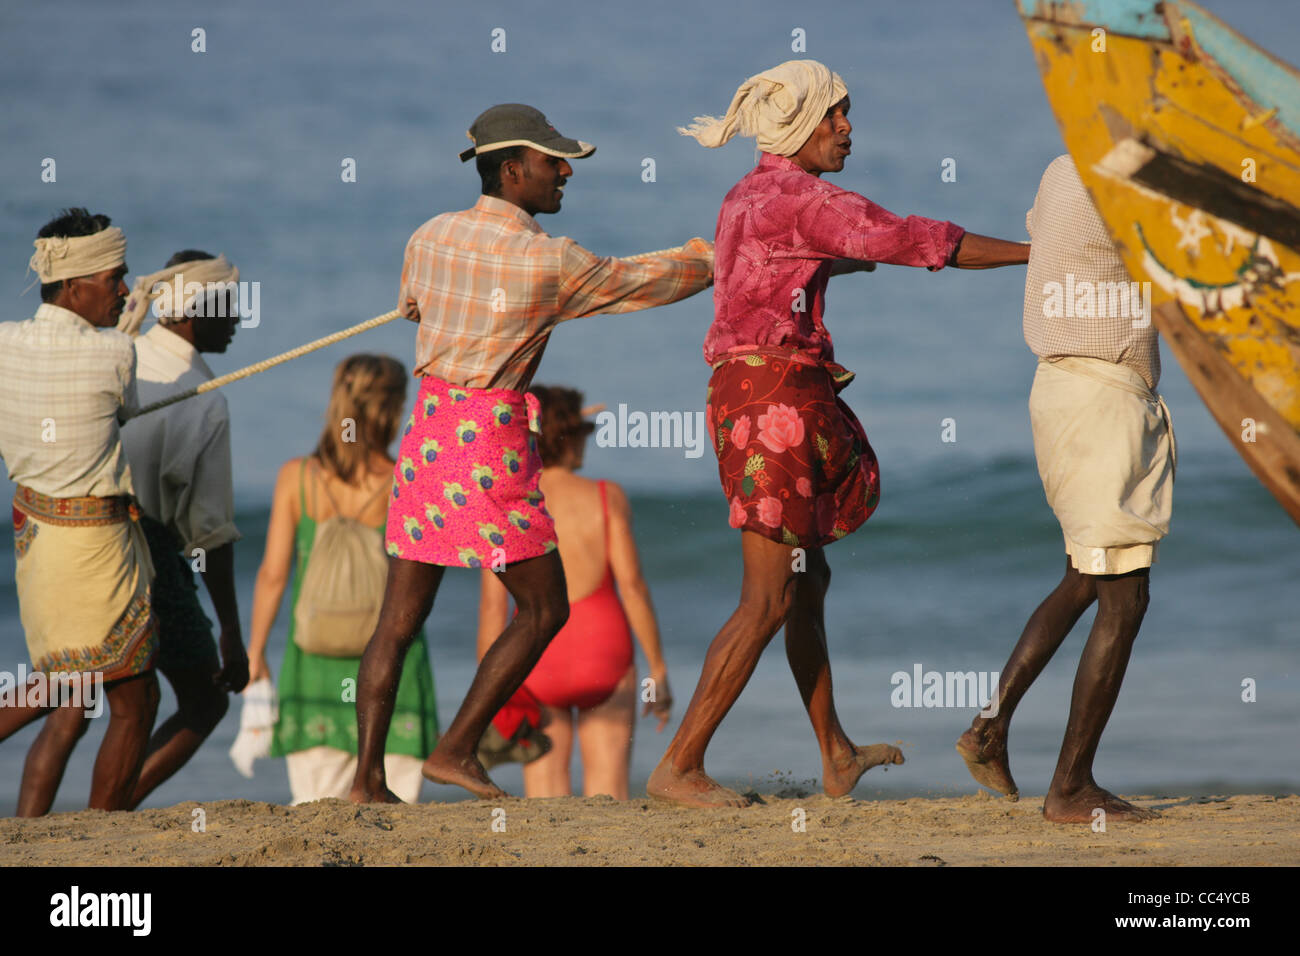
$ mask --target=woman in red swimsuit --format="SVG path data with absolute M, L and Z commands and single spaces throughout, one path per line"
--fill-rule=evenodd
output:
M 631 636 L 634 631 L 649 663 L 654 700 L 647 702 L 642 715 L 656 714 L 661 732 L 669 718 L 671 699 L 657 625 L 648 588 L 642 576 L 631 527 L 630 505 L 622 488 L 611 482 L 589 480 L 574 473 L 582 466 L 586 439 L 595 426 L 581 417 L 582 394 L 572 389 L 533 385 L 541 406 L 539 450 L 544 465 L 540 485 L 548 512 L 552 515 L 568 588 L 570 615 L 523 685 L 542 704 L 544 733 L 553 741 L 549 753 L 524 765 L 523 774 L 526 797 L 571 795 L 570 763 L 575 723 L 582 756 L 584 795 L 607 794 L 618 799 L 628 799 L 628 776 L 638 690 Z M 480 658 L 505 627 L 509 611 L 507 590 L 490 570 L 483 571 L 478 646 Z

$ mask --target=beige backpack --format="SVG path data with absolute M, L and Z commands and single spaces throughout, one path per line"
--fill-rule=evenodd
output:
M 344 517 L 322 480 L 320 484 L 334 508 L 337 516 L 318 523 L 306 571 L 302 579 L 295 611 L 295 642 L 304 652 L 331 657 L 361 657 L 377 624 L 384 596 L 387 573 L 387 558 L 384 551 L 382 533 L 352 517 Z M 362 515 L 372 502 L 372 497 L 357 513 Z M 374 497 L 388 491 L 385 485 Z

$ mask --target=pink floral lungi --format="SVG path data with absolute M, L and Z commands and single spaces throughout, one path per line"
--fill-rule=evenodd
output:
M 445 566 L 477 568 L 519 562 L 556 549 L 555 525 L 544 506 L 539 481 L 542 466 L 536 443 L 539 404 L 534 395 L 509 389 L 476 389 L 453 386 L 442 380 L 426 375 L 421 382 L 415 410 L 405 424 L 390 499 L 386 530 L 387 553 L 404 559 Z

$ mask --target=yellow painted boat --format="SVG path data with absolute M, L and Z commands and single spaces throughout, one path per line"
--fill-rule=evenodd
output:
M 1234 447 L 1296 522 L 1300 524 L 1300 74 L 1192 3 L 1181 0 L 1018 0 L 1032 49 L 1065 142 L 1134 281 L 1151 282 L 1152 320 Z

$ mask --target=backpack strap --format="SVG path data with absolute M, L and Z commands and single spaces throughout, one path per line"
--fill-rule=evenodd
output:
M 304 456 L 300 461 L 299 481 L 300 503 L 300 513 L 303 518 L 307 516 L 306 508 L 305 489 L 304 478 L 307 460 L 307 456 Z
M 372 504 L 383 496 L 391 491 L 391 483 L 385 481 L 376 491 L 361 507 L 358 511 L 356 517 L 359 519 Z
M 333 508 L 336 516 L 343 516 L 343 513 L 329 490 L 328 485 L 325 479 L 324 470 L 323 466 L 318 466 L 315 477 L 317 483 L 324 492 L 327 499 Z
M 373 503 L 391 490 L 391 484 L 387 482 L 382 483 L 375 491 L 359 508 L 353 516 L 346 515 L 330 492 L 322 470 L 322 474 L 318 476 L 320 484 L 334 510 L 337 517 L 344 517 L 350 520 L 358 520 Z

